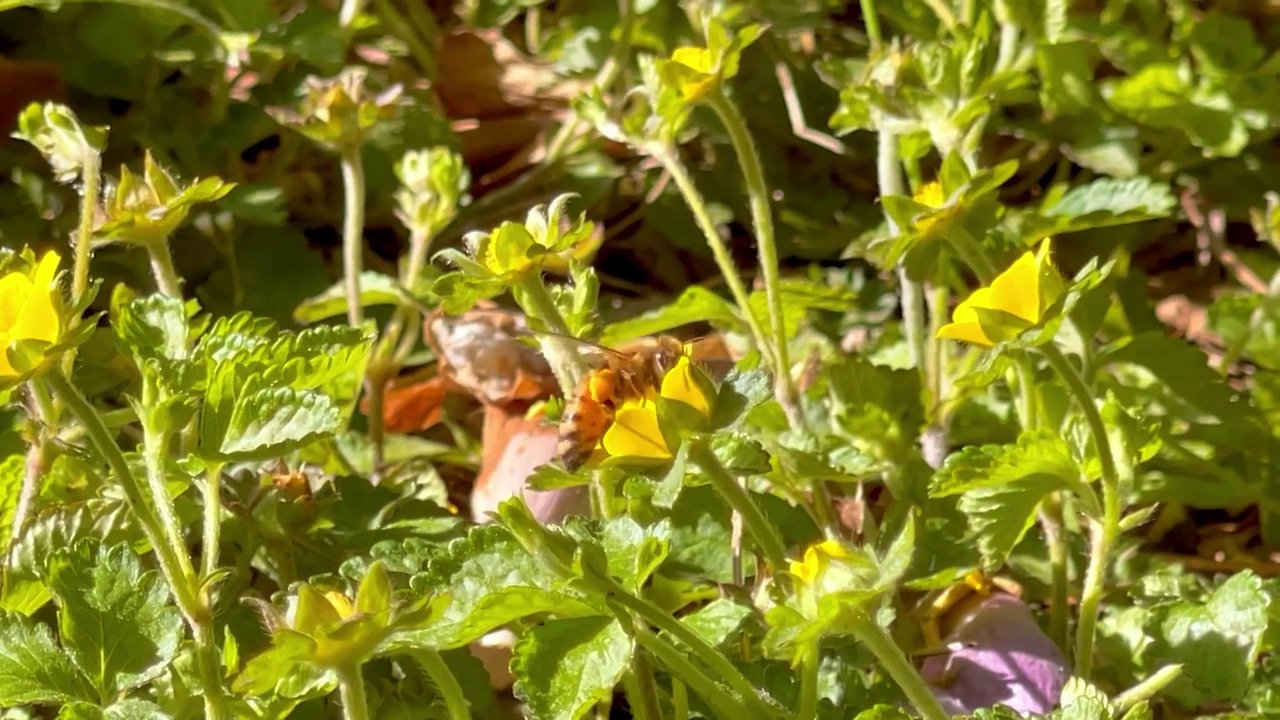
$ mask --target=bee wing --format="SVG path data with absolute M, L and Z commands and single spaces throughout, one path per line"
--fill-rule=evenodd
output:
M 526 337 L 530 339 L 534 336 L 544 336 L 557 338 L 566 341 L 571 344 L 580 355 L 588 359 L 603 362 L 608 358 L 624 359 L 628 357 L 626 352 L 604 346 L 594 342 L 555 332 L 539 330 L 530 330 Z

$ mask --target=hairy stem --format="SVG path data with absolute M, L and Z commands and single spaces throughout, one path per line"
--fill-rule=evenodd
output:
M 436 687 L 445 703 L 449 720 L 470 720 L 471 714 L 463 689 L 452 670 L 438 651 L 432 650 L 419 650 L 414 652 L 413 656 L 420 664 Z
M 229 718 L 226 704 L 210 610 L 199 602 L 186 546 L 171 546 L 168 535 L 153 508 L 162 503 L 170 503 L 167 493 L 160 497 L 148 497 L 146 486 L 138 481 L 114 438 L 93 406 L 57 367 L 48 370 L 40 377 L 53 393 L 78 420 L 95 448 L 105 460 L 118 481 L 141 528 L 155 552 L 157 563 L 190 630 L 195 643 L 198 669 L 207 720 Z
M 706 102 L 717 115 L 728 132 L 741 168 L 748 195 L 753 224 L 756 232 L 761 276 L 764 285 L 773 339 L 774 374 L 777 379 L 776 396 L 793 427 L 804 430 L 806 423 L 798 405 L 798 398 L 789 356 L 789 333 L 785 325 L 781 290 L 780 267 L 776 236 L 770 204 L 770 192 L 765 180 L 759 155 L 745 122 L 737 108 L 718 88 L 708 95 Z
M 900 688 L 924 720 L 947 720 L 948 716 L 929 686 L 923 679 L 888 632 L 872 618 L 864 615 L 859 615 L 850 621 L 852 633 L 877 659 L 887 674 Z
M 751 711 L 743 717 L 762 718 L 776 718 L 779 714 L 760 698 L 752 682 L 718 650 L 710 645 L 696 633 L 674 618 L 671 614 L 644 598 L 632 594 L 618 585 L 610 594 L 610 598 L 640 619 L 668 634 L 688 647 L 694 655 L 718 675 L 720 680 L 738 692 Z M 637 639 L 643 634 L 638 632 Z
M 1101 468 L 1103 497 L 1103 515 L 1092 526 L 1089 559 L 1081 594 L 1076 638 L 1075 675 L 1088 680 L 1091 674 L 1097 621 L 1112 549 L 1118 536 L 1121 511 L 1120 482 L 1105 424 L 1092 395 L 1083 378 L 1054 344 L 1050 343 L 1040 347 L 1041 352 L 1064 381 L 1080 406 L 1092 435 Z
M 710 215 L 705 199 L 698 190 L 683 163 L 676 155 L 673 148 L 667 145 L 654 144 L 647 148 L 649 154 L 659 161 L 669 173 L 692 212 L 698 225 L 701 230 L 739 310 L 750 331 L 754 343 L 773 368 L 778 368 L 777 360 L 770 351 L 771 344 L 758 319 L 751 310 L 749 294 L 729 251 Z
M 363 308 L 361 300 L 361 283 L 366 185 L 363 163 L 359 146 L 351 146 L 343 150 L 340 161 L 344 190 L 343 244 L 344 276 L 349 326 L 358 327 L 363 323 Z
M 662 637 L 642 628 L 637 628 L 635 632 L 636 641 L 645 651 L 649 652 L 675 676 L 690 686 L 723 718 L 753 718 L 774 717 L 775 715 L 757 715 L 745 704 L 727 692 L 702 669 L 689 660 L 684 652 Z
M 344 720 L 369 720 L 370 716 L 367 700 L 361 665 L 357 664 L 338 671 L 339 690 Z
M 799 705 L 795 715 L 795 720 L 813 720 L 817 717 L 818 703 L 819 664 L 816 659 L 818 654 L 814 653 L 813 657 L 805 662 L 800 669 L 801 675 L 800 679 L 801 683 Z
M 875 0 L 860 0 L 860 6 L 871 50 L 874 53 L 878 51 L 883 43 L 882 35 L 878 17 L 876 11 Z
M 152 269 L 159 291 L 166 296 L 173 298 L 182 299 L 182 281 L 175 268 L 168 237 L 161 237 L 147 244 Z
M 539 337 L 541 347 L 566 397 L 571 396 L 580 380 L 588 373 L 587 365 L 570 338 L 568 326 L 539 274 L 528 274 L 516 287 L 516 300 L 528 316 L 540 322 L 550 334 Z
M 631 670 L 626 687 L 627 696 L 634 720 L 662 720 L 653 670 L 645 651 L 637 651 L 632 654 Z
M 780 535 L 739 482 L 727 470 L 704 441 L 696 439 L 690 447 L 689 458 L 699 468 L 719 494 L 742 518 L 746 528 L 775 572 L 787 566 L 786 549 Z
M 201 566 L 201 578 L 209 578 L 218 567 L 220 551 L 220 538 L 222 505 L 220 488 L 221 482 L 222 462 L 210 462 L 206 470 L 205 482 L 201 484 L 203 511 L 202 551 Z

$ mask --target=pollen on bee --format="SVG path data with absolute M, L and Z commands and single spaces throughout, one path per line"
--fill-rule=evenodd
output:
M 598 372 L 590 377 L 587 388 L 588 394 L 592 399 L 598 402 L 605 401 L 613 396 L 616 382 L 615 374 L 612 370 L 606 369 Z

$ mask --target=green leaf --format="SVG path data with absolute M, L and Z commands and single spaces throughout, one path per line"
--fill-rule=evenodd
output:
M 390 305 L 395 306 L 412 306 L 415 302 L 409 294 L 394 278 L 382 273 L 371 271 L 365 271 L 360 274 L 360 304 L 365 308 Z M 295 308 L 293 316 L 298 323 L 307 324 L 343 315 L 347 312 L 347 304 L 345 282 L 338 282 L 320 294 L 303 301 Z
M 1067 443 L 1057 434 L 1047 431 L 1023 432 L 1016 444 L 970 446 L 948 457 L 931 482 L 930 497 L 945 497 L 976 489 L 1000 486 L 1030 478 L 1044 477 L 1057 478 L 1059 483 L 1075 482 L 1080 476 L 1080 468 L 1071 454 Z
M 26 467 L 26 459 L 24 454 L 14 454 L 4 459 L 0 464 L 0 547 L 8 548 L 13 524 L 13 520 L 21 494 L 21 488 Z
M 554 613 L 562 617 L 595 614 L 595 610 L 560 589 L 559 579 L 537 559 L 531 556 L 505 528 L 497 525 L 475 527 L 466 537 L 450 543 L 445 553 L 430 560 L 426 571 L 414 577 L 411 584 L 415 592 L 446 593 L 453 599 L 440 618 L 428 627 L 402 633 L 399 641 L 406 646 L 447 649 L 466 645 L 495 628 L 533 614 Z
M 112 319 L 112 327 L 123 350 L 142 366 L 147 360 L 158 359 L 174 361 L 186 358 L 189 352 L 188 313 L 183 301 L 163 295 L 157 294 L 131 301 L 120 307 Z
M 755 612 L 751 607 L 726 598 L 717 598 L 699 609 L 680 618 L 680 622 L 713 647 L 720 647 L 729 640 Z
M 1154 640 L 1143 657 L 1149 667 L 1159 667 L 1169 664 L 1183 664 L 1183 674 L 1166 689 L 1165 694 L 1188 710 L 1209 703 L 1233 703 L 1239 700 L 1248 688 L 1252 665 L 1267 625 L 1271 598 L 1264 588 L 1262 580 L 1250 571 L 1246 570 L 1228 577 L 1203 604 L 1181 601 L 1149 610 L 1147 627 Z
M 1057 476 L 1037 473 L 1001 486 L 983 486 L 965 493 L 959 500 L 959 508 L 967 516 L 970 526 L 976 535 L 985 570 L 991 571 L 998 570 L 1034 523 L 1040 503 L 1051 493 L 1069 486 Z
M 0 611 L 0 706 L 11 707 L 28 704 L 42 705 L 67 703 L 78 700 L 91 701 L 96 699 L 92 688 L 64 651 L 58 647 L 48 627 L 18 615 Z
M 1195 345 L 1161 332 L 1152 331 L 1120 339 L 1100 352 L 1097 361 L 1100 366 L 1117 363 L 1126 363 L 1145 368 L 1166 385 L 1170 392 L 1202 411 L 1225 421 L 1238 420 L 1249 417 L 1252 413 L 1247 404 L 1236 401 L 1235 394 L 1225 382 L 1224 378 L 1209 366 L 1204 355 Z
M 1038 213 L 1025 218 L 1019 232 L 1029 237 L 1040 238 L 1167 217 L 1177 201 L 1167 185 L 1157 183 L 1145 176 L 1125 179 L 1104 178 L 1073 188 L 1055 202 L 1041 208 Z
M 75 703 L 64 706 L 59 713 L 58 720 L 171 720 L 171 716 L 158 706 L 148 701 L 137 699 L 127 699 L 104 708 L 89 703 Z
M 138 558 L 126 545 L 102 546 L 92 541 L 80 541 L 72 548 L 57 552 L 50 561 L 48 583 L 60 606 L 60 630 L 72 658 L 105 699 L 138 687 L 157 677 L 174 657 L 183 632 L 182 616 L 170 602 L 167 587 L 156 571 L 142 571 Z
M 241 391 L 244 395 L 236 402 L 218 447 L 211 453 L 208 448 L 202 448 L 210 457 L 227 460 L 267 459 L 306 445 L 322 436 L 334 433 L 343 428 L 343 416 L 341 411 L 328 396 L 309 391 L 302 391 L 286 387 L 262 388 L 251 380 Z
M 648 527 L 643 527 L 630 517 L 622 516 L 611 520 L 604 526 L 601 541 L 608 559 L 610 574 L 621 581 L 631 592 L 638 592 L 668 556 L 668 545 L 671 531 L 669 522 L 665 520 Z
M 642 314 L 634 318 L 611 324 L 601 338 L 601 343 L 610 346 L 632 339 L 661 333 L 693 323 L 706 322 L 722 328 L 737 330 L 745 327 L 733 305 L 722 297 L 700 286 L 690 286 L 676 300 L 660 309 Z
M 633 641 L 617 621 L 609 617 L 589 617 L 551 620 L 527 631 L 515 645 L 511 668 L 516 679 L 515 692 L 522 699 L 530 720 L 579 720 L 597 703 L 609 696 L 628 668 L 633 650 Z
M 1060 699 L 1061 707 L 1055 715 L 1059 720 L 1111 720 L 1112 716 L 1110 699 L 1099 689 L 1077 677 L 1072 677 L 1064 685 Z

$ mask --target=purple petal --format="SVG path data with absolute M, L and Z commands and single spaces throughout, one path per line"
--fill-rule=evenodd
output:
M 949 645 L 959 643 L 964 646 L 949 654 L 929 658 L 921 669 L 924 678 L 941 690 L 935 694 L 945 700 L 950 699 L 962 707 L 965 714 L 1001 703 L 1021 713 L 1045 714 L 1056 708 L 1063 687 L 1070 675 L 1065 659 L 1057 647 L 1039 628 L 1026 605 L 1017 597 L 997 592 L 972 609 L 945 640 Z

